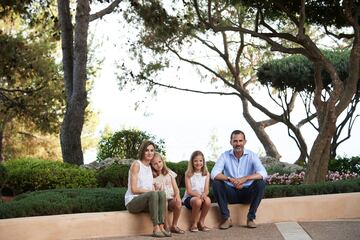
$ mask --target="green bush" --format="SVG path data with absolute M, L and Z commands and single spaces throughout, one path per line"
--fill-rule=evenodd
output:
M 116 211 L 125 210 L 124 199 L 126 188 L 95 188 L 93 189 L 60 189 L 32 192 L 19 195 L 11 202 L 5 203 L 0 203 L 0 219 L 7 218 L 35 216 L 74 213 L 93 212 Z M 335 182 L 330 182 L 308 185 L 271 185 L 266 187 L 265 192 L 265 198 L 270 198 L 326 194 L 354 192 L 360 192 L 360 178 L 353 180 L 343 180 Z M 210 189 L 209 197 L 215 202 L 211 188 Z M 181 196 L 183 196 L 185 189 L 180 187 Z
M 94 170 L 84 169 L 77 166 L 59 162 L 34 159 L 16 159 L 18 160 L 7 161 L 4 165 L 8 172 L 8 177 L 5 185 L 13 190 L 15 194 L 17 194 L 29 191 L 62 188 L 66 188 L 97 187 L 97 182 L 96 175 Z
M 321 194 L 332 194 L 339 193 L 356 192 L 360 192 L 360 179 L 356 179 L 352 180 L 343 180 L 332 182 L 323 182 L 323 183 L 304 185 L 306 184 L 294 185 L 267 185 L 265 193 L 265 198 L 289 197 L 294 196 L 316 195 Z
M 336 171 L 342 173 L 344 173 L 349 172 L 354 173 L 352 172 L 360 174 L 360 157 L 355 157 L 347 158 L 343 157 L 345 158 L 340 158 L 332 159 L 329 161 L 329 165 L 328 169 L 331 171 Z
M 293 172 L 295 172 L 288 168 L 283 168 L 285 167 L 274 165 L 276 166 L 271 166 L 266 168 L 268 175 L 272 175 L 273 174 L 278 173 L 279 175 L 290 174 Z
M 101 187 L 127 187 L 128 179 L 128 174 L 130 166 L 128 165 L 116 164 L 114 164 L 104 169 L 99 170 L 97 174 L 97 178 L 98 184 Z
M 125 209 L 124 202 L 124 197 L 126 189 L 116 188 L 111 188 L 107 189 L 103 188 L 93 188 L 91 189 L 61 189 L 40 191 L 22 194 L 18 196 L 12 201 L 8 203 L 0 203 L 0 218 L 2 219 L 6 218 L 23 217 L 48 215 L 65 214 L 75 213 L 94 212 L 119 211 Z
M 103 136 L 98 145 L 97 157 L 97 161 L 103 160 L 107 158 L 132 159 L 138 159 L 138 153 L 140 146 L 144 140 L 149 140 L 153 141 L 156 146 L 157 151 L 164 155 L 166 154 L 164 144 L 164 140 L 160 139 L 158 141 L 156 137 L 146 132 L 134 129 L 125 129 L 109 135 Z
M 1 189 L 5 182 L 8 174 L 6 169 L 4 165 L 2 164 L 0 164 L 0 189 Z
M 177 163 L 170 162 L 166 162 L 167 167 L 173 171 L 177 174 L 176 180 L 179 187 L 185 187 L 185 173 L 187 168 L 188 162 L 186 161 L 182 161 Z

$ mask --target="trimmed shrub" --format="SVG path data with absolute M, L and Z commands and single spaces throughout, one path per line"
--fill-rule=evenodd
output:
M 0 218 L 2 219 L 6 218 L 23 217 L 49 215 L 77 213 L 92 212 L 101 212 L 125 210 L 124 201 L 124 196 L 127 189 L 121 188 L 111 188 L 107 189 L 103 188 L 95 188 L 91 189 L 63 189 L 39 191 L 35 192 L 22 194 L 18 196 L 12 202 L 0 204 Z
M 185 173 L 187 169 L 188 162 L 186 161 L 182 161 L 177 163 L 170 162 L 166 162 L 167 167 L 176 173 L 177 175 L 176 179 L 178 187 L 185 187 Z
M 294 196 L 316 195 L 323 194 L 348 193 L 346 192 L 360 192 L 360 179 L 355 179 L 353 180 L 343 180 L 332 182 L 326 182 L 315 184 L 303 185 L 305 184 L 295 185 L 270 185 L 266 187 L 265 198 L 289 197 Z
M 8 177 L 5 185 L 13 190 L 15 194 L 38 190 L 66 188 L 78 188 L 97 187 L 97 182 L 96 175 L 94 170 L 84 169 L 77 166 L 65 163 L 35 159 L 20 159 L 16 160 L 8 161 L 4 164 L 8 172 Z
M 126 188 L 95 188 L 93 189 L 60 189 L 40 191 L 18 195 L 12 202 L 4 203 L 0 203 L 0 219 L 8 218 L 34 216 L 90 212 L 101 212 L 126 210 L 124 203 L 124 196 L 126 192 Z M 339 193 L 356 192 L 360 192 L 360 178 L 353 180 L 345 180 L 308 185 L 271 185 L 266 187 L 265 192 L 265 198 L 271 198 L 284 197 Z M 209 197 L 215 202 L 211 188 L 210 189 Z M 180 187 L 181 196 L 183 196 L 185 189 Z
M 99 170 L 97 174 L 97 178 L 98 184 L 101 187 L 127 187 L 128 179 L 128 174 L 130 166 L 128 165 L 118 164 L 114 164 L 104 169 Z

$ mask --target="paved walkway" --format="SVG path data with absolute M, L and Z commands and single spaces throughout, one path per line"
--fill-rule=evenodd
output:
M 329 240 L 327 239 L 336 240 L 360 240 L 360 219 L 351 219 L 349 220 L 337 220 L 325 221 L 303 222 L 287 222 L 271 224 L 261 224 L 255 229 L 251 229 L 241 226 L 235 226 L 227 230 L 212 229 L 210 232 L 202 232 L 192 233 L 187 231 L 185 234 L 180 235 L 174 234 L 172 238 L 161 238 L 164 239 L 189 240 L 201 239 L 212 240 L 217 240 L 221 239 L 228 240 L 288 240 Z M 96 240 L 146 240 L 155 239 L 148 235 L 144 235 L 140 236 L 119 237 L 103 238 L 96 238 Z

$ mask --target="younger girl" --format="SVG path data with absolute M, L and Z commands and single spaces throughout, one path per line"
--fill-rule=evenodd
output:
M 196 151 L 192 153 L 185 176 L 185 183 L 186 189 L 185 194 L 183 198 L 184 205 L 189 209 L 191 209 L 191 225 L 190 230 L 191 232 L 204 231 L 209 231 L 211 228 L 206 227 L 204 222 L 211 205 L 211 199 L 207 196 L 209 192 L 209 173 L 206 166 L 205 161 L 204 154 L 200 151 Z
M 151 166 L 153 171 L 154 183 L 156 190 L 165 191 L 168 205 L 168 210 L 173 212 L 173 220 L 171 225 L 166 213 L 165 218 L 165 228 L 170 227 L 170 232 L 176 233 L 183 234 L 184 230 L 180 229 L 177 225 L 181 210 L 182 206 L 178 187 L 175 178 L 177 174 L 167 168 L 165 161 L 159 153 L 155 153 L 155 154 L 151 162 Z

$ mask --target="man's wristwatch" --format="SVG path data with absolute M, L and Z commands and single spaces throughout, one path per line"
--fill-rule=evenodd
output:
M 229 176 L 228 178 L 227 176 L 227 180 L 229 183 L 231 178 Z

